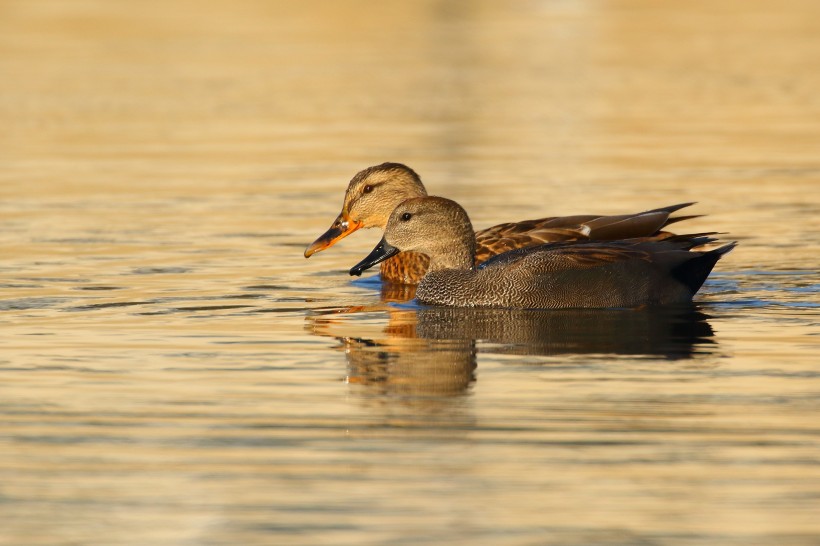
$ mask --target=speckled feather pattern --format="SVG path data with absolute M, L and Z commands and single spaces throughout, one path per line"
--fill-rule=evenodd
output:
M 660 237 L 667 235 L 659 231 L 666 225 L 689 217 L 670 218 L 671 214 L 693 203 L 684 203 L 638 213 L 615 216 L 583 215 L 545 218 L 506 223 L 475 232 L 475 263 L 479 264 L 494 256 L 507 251 L 553 242 L 581 240 L 612 240 L 639 237 Z M 385 227 L 389 215 L 398 205 L 408 199 L 427 196 L 427 192 L 418 174 L 409 167 L 399 163 L 387 162 L 361 170 L 349 181 L 341 213 L 331 228 L 306 249 L 305 257 L 332 246 L 335 242 L 360 228 Z M 388 283 L 417 285 L 429 268 L 429 260 L 422 254 L 406 252 L 381 263 L 381 279 Z
M 497 255 L 513 250 L 556 242 L 602 239 L 606 240 L 636 237 L 656 237 L 660 239 L 669 235 L 659 230 L 670 221 L 670 214 L 685 205 L 676 205 L 660 209 L 632 215 L 610 216 L 580 215 L 564 217 L 555 217 L 500 224 L 476 232 L 476 253 L 475 260 L 476 266 Z M 426 273 L 429 261 L 425 255 L 414 252 L 403 252 L 381 264 L 381 277 L 384 281 L 402 284 L 418 284 Z
M 429 263 L 429 259 L 426 255 L 415 252 L 410 251 L 403 252 L 384 261 L 380 266 L 381 280 L 397 284 L 406 284 L 415 285 L 419 283 L 426 273 Z
M 616 243 L 600 245 L 590 244 L 559 248 L 547 246 L 523 250 L 480 270 L 445 270 L 430 272 L 420 283 L 416 292 L 417 299 L 424 304 L 466 307 L 548 308 L 591 308 L 652 306 L 689 302 L 694 294 L 693 290 L 669 272 L 694 260 L 702 259 L 711 262 L 703 278 L 721 255 L 730 250 L 731 245 L 708 252 L 689 251 L 681 241 L 652 241 L 632 246 Z

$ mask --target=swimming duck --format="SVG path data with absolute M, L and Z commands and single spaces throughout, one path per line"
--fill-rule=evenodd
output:
M 383 238 L 368 256 L 350 270 L 351 275 L 359 275 L 366 269 L 404 251 L 420 252 L 429 256 L 429 266 L 416 291 L 417 300 L 426 304 L 460 307 L 547 308 L 628 308 L 689 302 L 701 286 L 717 261 L 734 247 L 734 242 L 705 252 L 691 249 L 715 241 L 707 234 L 670 236 L 660 239 L 638 238 L 616 241 L 555 243 L 513 250 L 500 254 L 476 267 L 476 238 L 467 213 L 456 202 L 440 197 L 416 197 L 403 202 L 390 215 Z
M 551 242 L 574 240 L 608 240 L 657 235 L 667 225 L 693 216 L 670 218 L 672 213 L 693 203 L 685 203 L 643 212 L 616 216 L 584 215 L 546 218 L 501 224 L 476 232 L 476 259 L 478 263 L 500 253 L 513 249 Z M 304 251 L 305 258 L 330 247 L 343 238 L 362 228 L 384 228 L 392 211 L 406 199 L 426 196 L 427 192 L 418 174 L 407 166 L 399 163 L 384 163 L 360 171 L 351 180 L 346 191 L 341 212 L 329 229 Z M 381 263 L 381 280 L 402 284 L 418 284 L 427 269 L 428 261 L 426 256 L 413 252 L 405 252 Z

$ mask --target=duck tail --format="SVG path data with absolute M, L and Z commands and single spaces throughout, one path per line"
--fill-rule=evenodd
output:
M 699 215 L 671 216 L 671 214 L 680 210 L 696 204 L 696 202 L 689 202 L 658 208 L 646 212 L 649 213 L 657 213 L 661 212 L 667 214 L 667 218 L 661 228 L 663 228 L 672 224 L 680 222 L 703 217 L 705 215 Z
M 704 215 L 690 215 L 686 216 L 680 216 L 672 217 L 668 218 L 664 226 L 665 227 L 671 224 L 689 220 L 704 217 Z
M 650 210 L 645 212 L 646 213 L 665 212 L 670 214 L 679 210 L 693 205 L 698 202 L 688 202 L 686 203 L 682 203 Z
M 694 295 L 701 287 L 717 262 L 738 244 L 734 241 L 709 251 L 701 252 L 692 252 L 693 258 L 686 261 L 674 268 L 671 273 L 674 278 L 689 288 Z
M 665 242 L 675 244 L 680 249 L 691 250 L 697 247 L 717 242 L 719 240 L 713 236 L 722 234 L 718 232 L 701 232 L 699 233 L 679 234 L 681 235 L 670 234 L 662 240 Z

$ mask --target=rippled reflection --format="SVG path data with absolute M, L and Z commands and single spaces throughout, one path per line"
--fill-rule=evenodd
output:
M 690 357 L 696 352 L 711 351 L 713 332 L 705 314 L 689 307 L 653 310 L 546 310 L 422 308 L 417 311 L 416 336 L 427 339 L 469 339 L 482 341 L 482 352 L 541 355 L 586 354 L 650 355 L 673 359 Z
M 643 355 L 673 359 L 683 359 L 713 351 L 716 346 L 707 315 L 691 307 L 650 310 L 558 310 L 462 309 L 435 307 L 404 309 L 387 307 L 374 310 L 361 308 L 323 309 L 308 317 L 308 328 L 313 334 L 337 338 L 348 360 L 348 382 L 369 387 L 373 392 L 402 398 L 421 397 L 451 397 L 465 393 L 473 382 L 478 352 L 525 355 Z M 387 321 L 373 321 L 374 311 L 379 318 L 386 314 Z

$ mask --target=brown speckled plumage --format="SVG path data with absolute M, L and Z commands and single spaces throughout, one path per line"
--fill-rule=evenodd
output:
M 556 243 L 518 249 L 499 255 L 478 267 L 474 266 L 474 234 L 467 213 L 455 202 L 440 197 L 424 197 L 407 200 L 397 207 L 389 219 L 382 242 L 361 265 L 374 265 L 375 261 L 366 262 L 381 248 L 422 252 L 430 257 L 428 271 L 418 286 L 415 297 L 422 303 L 462 307 L 552 308 L 589 308 L 650 306 L 689 302 L 700 287 L 717 261 L 734 247 L 734 242 L 706 252 L 692 249 L 715 241 L 707 235 L 685 235 L 651 239 L 636 238 L 617 241 Z
M 424 275 L 428 267 L 429 259 L 426 255 L 415 252 L 404 252 L 392 257 L 381 263 L 380 268 L 380 275 L 383 280 L 396 284 L 400 284 L 417 285 Z
M 670 223 L 690 217 L 669 218 L 672 213 L 691 204 L 687 203 L 634 214 L 614 216 L 586 215 L 545 218 L 500 224 L 476 232 L 476 263 L 480 263 L 496 255 L 510 250 L 553 242 L 580 240 L 612 240 L 637 237 L 666 236 L 660 230 Z M 327 248 L 359 228 L 384 228 L 393 209 L 406 199 L 428 195 L 420 178 L 412 169 L 400 163 L 385 163 L 362 170 L 352 178 L 346 191 L 342 212 L 329 230 L 307 249 L 306 257 Z M 401 284 L 418 284 L 427 270 L 428 258 L 421 253 L 403 252 L 381 263 L 380 274 L 384 281 Z

